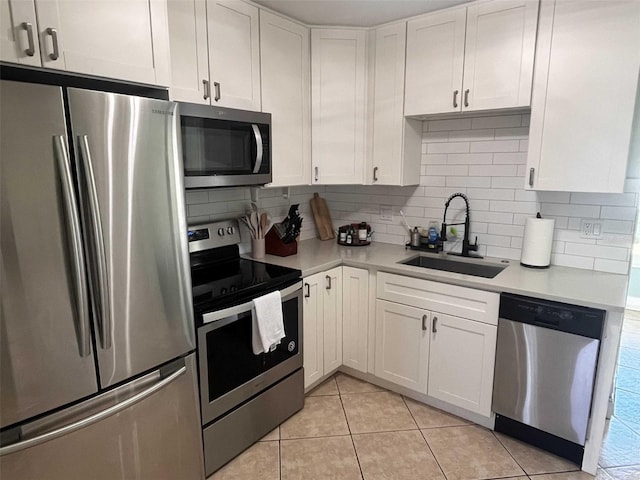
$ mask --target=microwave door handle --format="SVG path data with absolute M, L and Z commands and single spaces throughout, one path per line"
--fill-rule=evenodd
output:
M 252 128 L 254 135 L 256 143 L 256 160 L 253 172 L 255 174 L 259 172 L 262 164 L 263 158 L 263 149 L 262 136 L 260 131 L 258 125 L 252 123 Z

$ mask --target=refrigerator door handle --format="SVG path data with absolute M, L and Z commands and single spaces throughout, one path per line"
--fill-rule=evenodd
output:
M 53 145 L 55 157 L 62 188 L 64 209 L 66 214 L 66 222 L 67 233 L 71 242 L 73 261 L 73 270 L 72 275 L 74 283 L 77 323 L 76 322 L 79 339 L 79 353 L 81 357 L 91 356 L 91 346 L 88 301 L 88 294 L 86 280 L 85 260 L 82 242 L 78 205 L 74 189 L 68 150 L 63 136 L 53 136 Z
M 146 389 L 121 402 L 94 414 L 75 422 L 44 433 L 35 437 L 5 446 L 0 449 L 0 457 L 9 454 L 17 452 L 74 432 L 98 422 L 129 408 L 167 386 L 181 376 L 185 374 L 187 370 L 187 366 L 183 364 L 179 369 Z M 160 376 L 160 370 L 156 374 Z
M 97 315 L 99 321 L 101 346 L 103 350 L 110 349 L 112 345 L 111 336 L 111 316 L 109 300 L 109 281 L 107 271 L 106 257 L 103 233 L 99 210 L 97 190 L 87 135 L 79 135 L 78 140 L 78 145 L 85 182 L 87 190 L 89 215 L 92 229 L 93 243 L 97 266 L 97 279 L 98 285 L 94 285 L 99 304 Z

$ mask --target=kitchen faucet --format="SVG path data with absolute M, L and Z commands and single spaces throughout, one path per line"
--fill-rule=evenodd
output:
M 459 253 L 449 252 L 450 255 L 457 255 L 465 257 L 483 258 L 480 256 L 471 254 L 470 252 L 478 250 L 477 235 L 474 244 L 471 244 L 469 240 L 470 222 L 470 210 L 468 197 L 462 193 L 454 193 L 449 197 L 445 203 L 445 208 L 440 237 L 440 241 L 444 243 L 447 241 L 446 232 L 448 226 L 459 225 L 464 225 L 464 236 L 462 246 L 462 251 Z M 461 197 L 465 202 L 466 206 L 466 213 L 464 222 L 448 224 L 446 222 L 447 211 L 452 200 L 457 197 Z

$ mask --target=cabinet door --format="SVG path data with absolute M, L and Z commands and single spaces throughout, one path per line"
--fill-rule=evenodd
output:
M 342 336 L 343 356 L 343 364 L 365 373 L 367 372 L 367 363 L 369 312 L 369 274 L 368 270 L 344 266 L 343 271 L 343 332 Z
M 212 84 L 212 104 L 219 106 L 257 111 L 261 111 L 260 89 L 259 26 L 259 12 L 257 7 L 239 0 L 207 0 L 207 17 L 210 77 Z
M 640 1 L 626 1 L 596 2 L 572 1 L 543 2 L 541 6 L 533 92 L 528 158 L 528 168 L 527 188 L 537 190 L 595 192 L 623 192 L 631 139 L 640 63 Z
M 209 82 L 206 18 L 206 0 L 167 0 L 169 38 L 170 42 L 171 72 L 171 79 L 170 94 L 172 100 L 206 104 L 210 103 L 211 86 Z
M 427 383 L 429 352 L 429 337 L 430 313 L 424 310 L 381 300 L 376 300 L 376 338 L 375 361 L 375 375 L 389 381 L 421 393 L 427 393 Z
M 260 11 L 260 35 L 262 102 L 263 110 L 272 114 L 272 130 L 277 133 L 272 136 L 272 163 L 273 181 L 271 186 L 285 186 L 310 184 L 311 161 L 310 86 L 310 69 L 309 28 L 265 11 Z
M 464 52 L 466 8 L 456 8 L 414 19 L 407 22 L 407 67 L 406 72 L 405 115 L 408 116 L 461 111 L 461 104 Z
M 129 0 L 122 9 L 109 0 L 95 0 L 88 2 L 69 0 L 36 0 L 42 64 L 45 68 L 61 69 L 88 74 L 146 83 L 168 83 L 168 57 L 166 7 L 162 2 L 150 2 L 146 0 Z
M 428 395 L 451 404 L 488 417 L 491 413 L 491 405 L 493 382 L 497 327 L 470 320 L 434 312 L 432 318 L 428 381 Z
M 342 343 L 343 325 L 343 296 L 342 267 L 337 267 L 328 271 L 323 274 L 323 287 L 324 285 L 323 298 L 324 303 L 323 310 L 323 334 L 324 344 L 323 348 L 324 366 L 324 374 L 327 374 L 341 366 L 343 357 Z
M 323 331 L 324 283 L 324 275 L 320 273 L 305 278 L 303 284 L 303 354 L 304 380 L 305 388 L 317 381 L 324 375 L 323 343 L 324 345 Z
M 356 184 L 363 183 L 365 143 L 366 57 L 365 52 L 366 33 L 362 30 L 311 29 L 312 88 L 312 158 L 313 164 L 312 183 L 325 184 Z
M 467 22 L 462 102 L 463 110 L 480 110 L 500 108 L 522 107 L 530 105 L 534 54 L 539 0 L 494 0 L 489 2 L 474 4 L 467 9 Z
M 38 30 L 35 7 L 33 0 L 0 0 L 0 60 L 34 66 L 41 66 L 40 53 L 38 38 Z

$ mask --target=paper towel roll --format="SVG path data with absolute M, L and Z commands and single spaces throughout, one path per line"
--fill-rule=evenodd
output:
M 527 218 L 525 225 L 521 261 L 521 265 L 534 268 L 546 268 L 550 265 L 555 219 L 535 218 Z

